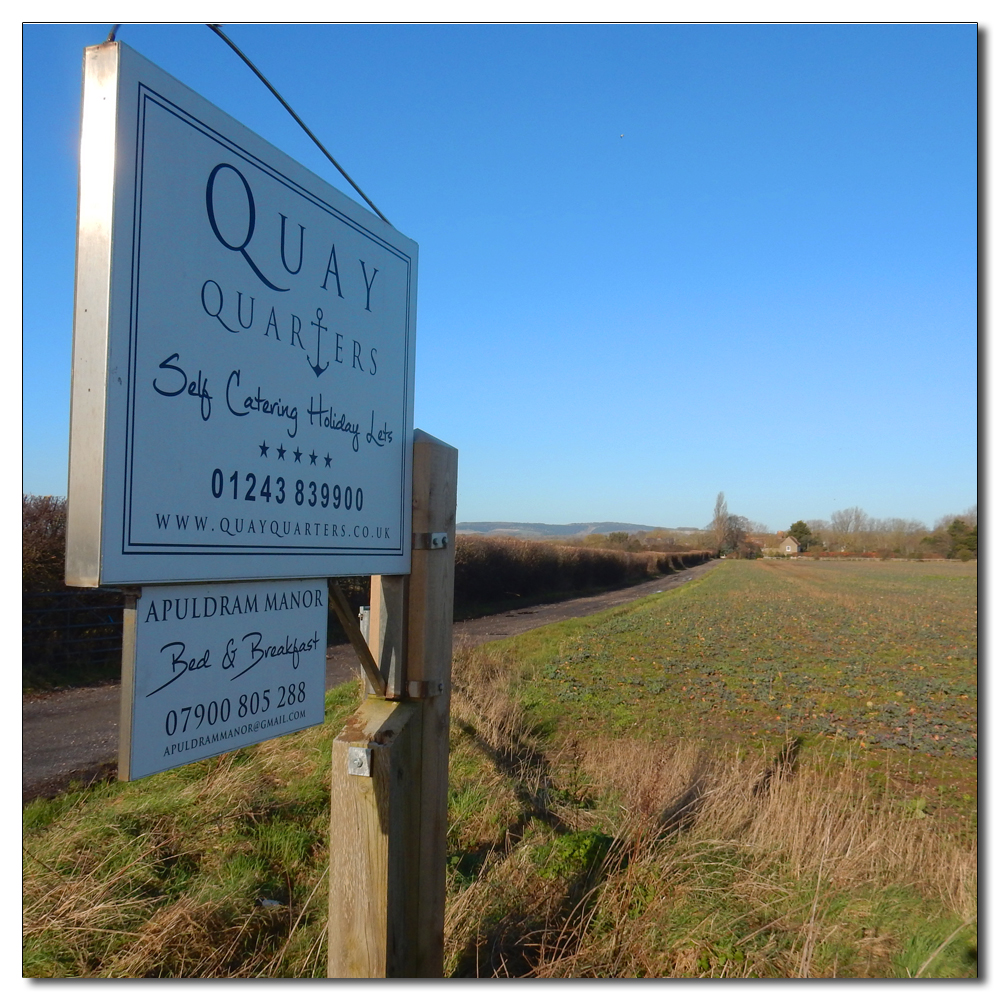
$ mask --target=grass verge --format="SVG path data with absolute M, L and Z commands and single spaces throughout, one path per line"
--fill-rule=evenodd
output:
M 453 976 L 627 977 L 973 977 L 977 975 L 976 762 L 969 725 L 975 720 L 975 566 L 732 564 L 723 565 L 693 585 L 593 617 L 546 627 L 500 644 L 457 651 L 455 658 L 448 842 L 447 973 Z M 35 977 L 321 977 L 325 974 L 330 740 L 360 698 L 353 683 L 328 693 L 326 725 L 127 785 L 100 783 L 24 807 L 24 975 Z M 903 745 L 875 737 L 899 735 L 877 712 L 896 700 L 914 720 Z
M 24 976 L 32 977 L 186 978 L 191 977 L 323 977 L 326 969 L 326 877 L 331 739 L 360 698 L 359 686 L 351 682 L 327 693 L 325 725 L 131 783 L 101 782 L 49 799 L 36 799 L 24 808 Z

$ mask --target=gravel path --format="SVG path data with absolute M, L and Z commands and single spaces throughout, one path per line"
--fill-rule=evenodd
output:
M 25 697 L 22 710 L 22 797 L 25 802 L 40 795 L 57 794 L 71 779 L 85 780 L 115 772 L 118 747 L 120 684 L 99 687 L 71 689 L 40 697 Z M 537 606 L 456 623 L 453 632 L 454 644 L 478 645 L 567 619 L 586 616 L 656 593 L 676 588 L 710 570 L 717 563 L 713 561 L 670 576 L 594 596 Z M 351 646 L 344 644 L 330 647 L 327 652 L 326 688 L 330 688 L 358 676 L 359 668 Z

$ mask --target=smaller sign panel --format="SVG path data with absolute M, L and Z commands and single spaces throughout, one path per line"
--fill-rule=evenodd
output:
M 322 723 L 324 715 L 326 641 L 328 596 L 326 579 L 144 587 L 136 603 L 133 631 L 133 656 L 129 657 L 128 623 L 123 661 L 122 723 L 119 772 L 122 778 L 136 779 Z

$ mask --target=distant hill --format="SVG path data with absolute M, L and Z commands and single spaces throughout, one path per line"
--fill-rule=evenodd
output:
M 514 522 L 459 522 L 456 526 L 457 532 L 491 535 L 503 535 L 527 538 L 541 538 L 583 536 L 591 534 L 607 534 L 611 532 L 624 532 L 631 533 L 661 530 L 654 526 L 617 522 L 600 522 L 561 524 Z

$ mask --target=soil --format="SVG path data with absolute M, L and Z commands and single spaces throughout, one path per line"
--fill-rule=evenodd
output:
M 84 783 L 116 774 L 120 696 L 120 684 L 110 684 L 105 686 L 64 690 L 45 695 L 24 697 L 22 712 L 22 801 L 58 794 L 74 780 Z M 531 607 L 454 623 L 453 643 L 473 646 L 526 632 L 537 627 L 606 610 L 654 593 L 672 590 L 709 571 L 718 563 L 714 561 L 634 586 L 585 597 Z M 327 648 L 326 687 L 331 688 L 359 676 L 360 668 L 350 644 L 340 644 Z

